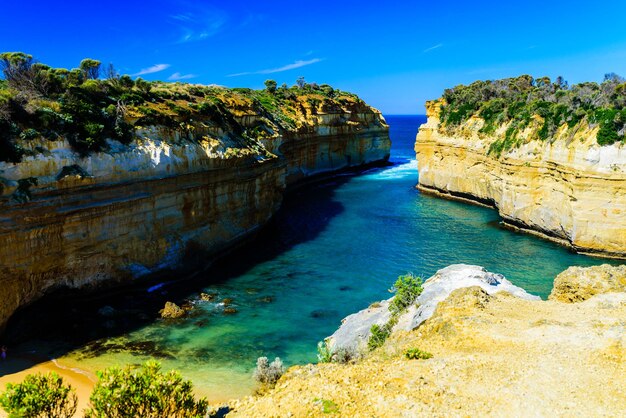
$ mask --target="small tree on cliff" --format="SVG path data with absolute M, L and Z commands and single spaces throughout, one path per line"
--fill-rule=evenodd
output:
M 81 61 L 79 66 L 84 75 L 85 79 L 95 79 L 99 78 L 100 72 L 101 62 L 97 60 L 86 58 Z
M 276 92 L 277 88 L 277 82 L 274 80 L 269 79 L 264 82 L 264 83 L 268 92 L 268 93 L 273 94 Z
M 135 87 L 136 87 L 141 91 L 147 95 L 150 91 L 152 87 L 151 83 L 141 78 L 137 78 L 135 81 Z
M 8 84 L 18 88 L 25 78 L 31 78 L 31 69 L 33 62 L 33 56 L 22 52 L 6 52 L 1 54 L 0 55 L 0 66 L 5 78 L 10 83 Z

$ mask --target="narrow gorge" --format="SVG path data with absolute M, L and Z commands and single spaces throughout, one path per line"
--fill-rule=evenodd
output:
M 70 136 L 19 138 L 10 143 L 11 151 L 19 151 L 20 158 L 0 162 L 0 301 L 0 330 L 17 309 L 34 301 L 50 290 L 62 287 L 89 288 L 102 285 L 127 284 L 139 278 L 181 268 L 190 269 L 209 262 L 214 256 L 252 234 L 265 224 L 279 208 L 286 189 L 311 176 L 374 163 L 383 163 L 389 158 L 390 146 L 388 128 L 382 115 L 354 95 L 332 90 L 294 89 L 271 93 L 250 90 L 163 83 L 149 92 L 151 99 L 125 105 L 124 118 L 132 131 L 132 139 L 124 141 L 104 138 L 101 144 L 85 147 Z M 48 103 L 45 112 L 58 111 L 58 103 Z

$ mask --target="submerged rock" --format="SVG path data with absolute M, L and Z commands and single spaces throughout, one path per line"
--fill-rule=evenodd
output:
M 162 318 L 173 319 L 180 318 L 186 315 L 185 310 L 180 307 L 172 302 L 166 302 L 165 307 L 159 311 Z
M 504 291 L 523 299 L 532 300 L 540 300 L 538 296 L 531 295 L 521 288 L 514 285 L 500 274 L 488 272 L 485 268 L 479 266 L 460 264 L 455 264 L 440 270 L 423 284 L 423 291 L 415 303 L 409 307 L 405 313 L 400 316 L 394 330 L 404 330 L 408 331 L 416 328 L 427 319 L 432 316 L 438 303 L 447 298 L 454 289 L 478 286 L 488 294 Z M 389 306 L 391 299 L 372 304 L 366 309 L 345 318 L 341 326 L 328 340 L 329 345 L 335 350 L 339 349 L 358 350 L 366 344 L 370 334 L 371 327 L 375 324 L 381 326 L 387 323 L 391 317 Z
M 212 293 L 210 294 L 206 293 L 202 292 L 204 293 L 200 293 L 200 300 L 209 302 L 215 300 L 215 299 L 217 295 L 216 293 Z
M 626 292 L 626 265 L 616 266 L 603 265 L 585 268 L 583 267 L 570 267 L 555 278 L 554 282 L 554 286 L 548 299 L 568 303 L 577 302 L 581 302 L 588 299 L 597 294 L 615 292 Z

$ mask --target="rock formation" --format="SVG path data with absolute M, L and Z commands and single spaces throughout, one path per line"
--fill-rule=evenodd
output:
M 160 317 L 167 319 L 175 319 L 183 317 L 186 313 L 185 310 L 174 303 L 169 301 L 165 304 L 164 308 L 159 311 Z
M 626 408 L 626 293 L 599 294 L 576 304 L 516 297 L 508 292 L 489 292 L 491 286 L 482 279 L 464 278 L 458 279 L 470 287 L 456 288 L 438 303 L 432 315 L 413 331 L 395 330 L 383 346 L 354 364 L 332 363 L 291 367 L 274 388 L 267 395 L 230 402 L 233 417 L 298 416 L 323 417 L 331 409 L 340 416 L 369 417 L 446 416 L 621 416 Z M 426 360 L 408 360 L 404 353 L 415 348 L 434 354 Z M 464 268 L 471 276 L 478 274 L 489 281 L 484 271 Z M 518 287 L 508 288 L 523 296 Z M 605 269 L 615 275 L 620 269 Z M 583 276 L 593 270 L 581 269 Z
M 279 208 L 286 187 L 308 176 L 387 160 L 390 148 L 388 128 L 381 114 L 351 94 L 335 93 L 334 98 L 324 97 L 314 91 L 295 95 L 280 108 L 269 111 L 249 94 L 218 88 L 208 88 L 199 98 L 191 95 L 195 85 L 180 93 L 181 85 L 169 85 L 169 89 L 199 102 L 170 101 L 156 110 L 153 102 L 127 110 L 129 121 L 136 120 L 133 140 L 126 145 L 108 138 L 103 149 L 87 152 L 75 150 L 65 138 L 17 140 L 23 156 L 19 162 L 0 161 L 0 330 L 16 309 L 37 299 L 50 289 L 61 287 L 77 288 L 116 283 L 124 283 L 157 272 L 205 263 L 217 254 L 253 233 L 266 223 Z M 177 127 L 147 124 L 158 109 L 172 124 L 171 107 L 186 117 L 175 123 Z M 202 110 L 208 102 L 210 114 Z M 170 97 L 172 93 L 166 90 L 163 97 Z
M 555 279 L 554 286 L 548 299 L 563 302 L 581 302 L 590 298 L 597 294 L 601 294 L 615 292 L 626 292 L 626 265 L 616 266 L 603 265 L 586 268 L 580 267 L 571 267 L 558 275 Z
M 433 315 L 438 303 L 446 299 L 455 289 L 477 286 L 489 294 L 503 291 L 527 300 L 540 300 L 538 296 L 531 295 L 522 289 L 514 285 L 500 274 L 492 273 L 479 266 L 458 264 L 449 266 L 438 271 L 423 284 L 423 290 L 416 303 L 412 305 L 399 317 L 398 322 L 394 327 L 394 331 L 404 330 L 409 331 L 416 328 Z M 381 326 L 387 323 L 391 317 L 389 307 L 391 298 L 345 318 L 341 326 L 327 341 L 330 348 L 334 351 L 344 349 L 351 351 L 362 351 L 365 347 L 370 334 L 370 327 L 375 324 Z
M 520 134 L 523 138 L 518 146 L 506 150 L 499 156 L 489 152 L 491 146 L 498 141 L 504 141 L 508 126 L 500 125 L 492 135 L 480 132 L 486 121 L 474 115 L 453 129 L 445 129 L 440 120 L 441 107 L 444 102 L 440 100 L 427 103 L 428 122 L 421 126 L 415 142 L 419 174 L 419 189 L 446 197 L 477 202 L 495 207 L 507 224 L 548 238 L 569 246 L 579 252 L 611 257 L 626 258 L 626 147 L 620 142 L 600 147 L 596 140 L 597 129 L 583 123 L 572 129 L 562 126 L 551 140 L 542 140 L 536 137 L 541 125 L 534 122 Z

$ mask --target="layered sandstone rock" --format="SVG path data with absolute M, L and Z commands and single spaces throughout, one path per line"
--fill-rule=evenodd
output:
M 413 331 L 395 331 L 383 346 L 354 364 L 323 364 L 292 367 L 268 395 L 231 402 L 233 417 L 301 416 L 322 417 L 332 410 L 340 416 L 360 417 L 473 416 L 621 416 L 626 408 L 626 293 L 600 294 L 576 304 L 518 298 L 507 292 L 488 293 L 482 285 L 455 289 L 436 308 L 432 316 Z M 409 360 L 403 353 L 416 347 L 433 355 L 429 360 Z
M 548 299 L 563 302 L 580 302 L 588 299 L 597 294 L 616 292 L 626 292 L 626 265 L 616 266 L 611 266 L 605 265 L 591 267 L 587 268 L 579 267 L 571 267 L 558 275 L 555 279 L 554 286 Z
M 231 99 L 225 106 L 229 113 L 223 126 L 215 123 L 198 121 L 184 130 L 153 126 L 137 128 L 135 140 L 126 146 L 110 140 L 105 151 L 81 155 L 75 152 L 66 141 L 31 140 L 20 145 L 29 151 L 19 164 L 0 162 L 0 330 L 16 309 L 41 297 L 47 290 L 59 287 L 77 288 L 105 283 L 122 283 L 157 272 L 206 262 L 218 253 L 251 234 L 267 222 L 278 209 L 287 185 L 307 176 L 360 165 L 384 161 L 388 158 L 390 145 L 387 126 L 380 113 L 360 101 L 348 102 L 345 106 L 324 111 L 323 106 L 298 110 L 299 119 L 290 131 L 279 125 L 256 104 Z M 266 131 L 260 138 L 250 140 L 253 126 L 259 132 L 259 125 Z M 233 125 L 241 132 L 234 135 Z
M 562 126 L 552 140 L 544 141 L 535 138 L 540 124 L 533 124 L 522 133 L 527 139 L 520 147 L 504 151 L 500 157 L 487 153 L 491 144 L 505 135 L 507 125 L 502 125 L 493 136 L 486 136 L 479 133 L 484 121 L 474 116 L 451 132 L 441 126 L 439 116 L 441 101 L 434 101 L 427 104 L 428 121 L 420 128 L 415 145 L 418 163 L 420 189 L 447 197 L 472 200 L 494 206 L 509 225 L 537 233 L 572 247 L 577 251 L 612 257 L 626 257 L 626 147 L 620 143 L 600 147 L 596 140 L 597 127 L 579 126 L 572 129 Z
M 261 136 L 259 140 L 267 150 L 284 158 L 287 164 L 287 184 L 291 185 L 308 177 L 351 167 L 356 167 L 375 162 L 386 162 L 390 155 L 390 142 L 387 125 L 381 113 L 360 100 L 342 108 L 328 108 L 321 104 L 312 104 L 303 100 L 297 110 L 296 117 L 297 128 L 291 132 L 281 132 L 274 126 L 270 126 L 268 134 Z M 235 116 L 243 126 L 252 127 L 268 122 L 265 118 L 253 112 L 240 112 Z

